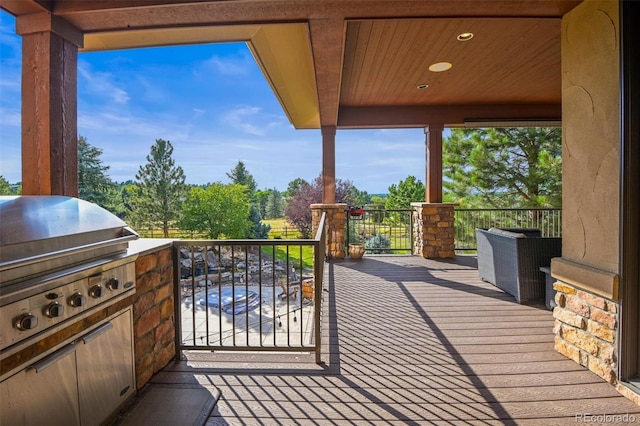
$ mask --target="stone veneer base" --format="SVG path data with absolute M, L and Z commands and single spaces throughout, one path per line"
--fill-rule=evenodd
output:
M 573 285 L 556 280 L 553 287 L 556 292 L 555 301 L 557 305 L 554 309 L 553 314 L 555 321 L 554 331 L 555 335 L 555 350 L 580 364 L 613 385 L 619 383 L 616 375 L 618 358 L 616 343 L 616 338 L 619 321 L 618 317 L 619 305 L 616 301 L 586 291 Z
M 455 204 L 445 203 L 410 203 L 413 210 L 412 216 L 414 239 L 413 254 L 421 255 L 425 258 L 434 259 L 451 258 L 455 257 L 455 247 L 454 210 Z

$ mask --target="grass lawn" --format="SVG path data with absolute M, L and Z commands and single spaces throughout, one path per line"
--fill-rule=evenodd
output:
M 300 239 L 302 234 L 293 226 L 287 222 L 285 218 L 279 218 L 277 219 L 271 219 L 263 220 L 262 222 L 271 226 L 271 230 L 269 233 L 269 239 Z M 301 259 L 304 269 L 313 267 L 313 246 L 290 246 L 288 255 L 289 263 L 299 269 Z M 275 246 L 275 255 L 273 252 L 274 248 L 266 245 L 263 249 L 263 253 L 270 256 L 274 256 L 281 261 L 286 262 L 287 258 L 287 246 Z
M 274 257 L 282 262 L 286 262 L 288 257 L 289 264 L 295 267 L 299 272 L 300 268 L 301 260 L 303 269 L 312 269 L 314 262 L 314 251 L 312 246 L 303 246 L 297 245 L 288 247 L 289 252 L 287 257 L 287 246 L 281 246 L 277 245 L 275 246 L 262 246 L 262 251 L 266 256 Z
M 269 233 L 269 239 L 297 239 L 301 238 L 301 234 L 294 226 L 287 222 L 285 218 L 280 218 L 276 219 L 268 219 L 262 220 L 263 223 L 272 227 Z

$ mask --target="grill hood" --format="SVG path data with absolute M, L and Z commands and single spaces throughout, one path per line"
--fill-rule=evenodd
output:
M 86 201 L 64 196 L 23 196 L 11 197 L 1 196 L 0 201 L 0 284 L 20 280 L 24 278 L 80 263 L 102 258 L 109 258 L 126 252 L 130 240 L 137 239 L 138 235 L 116 216 L 99 206 Z

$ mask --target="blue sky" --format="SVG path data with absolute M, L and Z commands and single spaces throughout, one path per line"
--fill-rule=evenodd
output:
M 78 133 L 104 152 L 101 158 L 112 180 L 120 182 L 134 178 L 139 166 L 145 163 L 151 146 L 159 138 L 169 140 L 174 147 L 174 159 L 184 170 L 188 183 L 229 182 L 226 173 L 242 160 L 261 188 L 275 188 L 283 191 L 291 180 L 300 177 L 309 181 L 321 174 L 321 137 L 320 130 L 295 130 L 288 119 L 244 43 L 232 43 L 81 53 L 78 59 Z M 338 130 L 336 137 L 336 178 L 353 181 L 357 188 L 372 193 L 386 193 L 389 186 L 413 175 L 424 182 L 424 129 L 383 129 L 379 130 Z M 21 181 L 20 144 L 21 38 L 15 34 L 15 21 L 11 15 L 0 10 L 0 174 L 11 183 Z

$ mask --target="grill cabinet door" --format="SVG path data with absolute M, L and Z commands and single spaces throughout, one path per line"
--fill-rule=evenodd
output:
M 56 352 L 0 383 L 0 425 L 23 426 L 34 425 L 71 426 L 80 424 L 79 413 L 78 409 L 76 367 L 73 344 L 69 344 Z
M 82 426 L 99 425 L 113 415 L 116 411 L 135 391 L 134 375 L 132 331 L 132 311 L 129 309 L 76 341 L 76 354 L 78 373 L 78 380 L 80 407 L 80 417 Z

